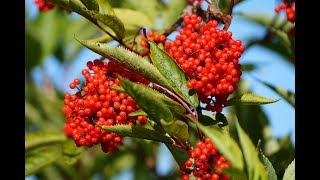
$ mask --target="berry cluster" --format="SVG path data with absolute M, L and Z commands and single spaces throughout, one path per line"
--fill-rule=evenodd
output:
M 149 31 L 151 32 L 148 32 L 147 37 L 149 40 L 153 40 L 154 42 L 158 44 L 158 43 L 162 43 L 166 40 L 166 36 L 164 35 L 157 34 L 157 33 L 153 31 Z M 147 47 L 147 42 L 145 38 L 146 37 L 142 37 L 140 42 L 140 46 L 145 47 Z
M 46 12 L 54 8 L 55 5 L 53 5 L 55 4 L 46 0 L 34 0 L 34 3 L 38 6 L 38 10 L 41 12 Z
M 232 40 L 232 33 L 225 30 L 218 29 L 218 21 L 212 20 L 202 24 L 202 18 L 194 14 L 189 16 L 187 15 L 183 18 L 184 26 L 180 30 L 180 34 L 176 37 L 174 41 L 168 42 L 170 41 L 165 42 L 165 46 L 166 52 L 174 58 L 178 64 L 187 75 L 190 80 L 187 85 L 189 88 L 193 88 L 197 92 L 200 101 L 206 104 L 206 109 L 212 111 L 221 112 L 224 104 L 225 106 L 227 97 L 237 89 L 236 83 L 238 82 L 242 73 L 241 70 L 241 66 L 239 63 L 239 59 L 245 48 L 240 40 Z
M 285 1 L 278 6 L 275 7 L 275 12 L 278 13 L 282 10 L 286 12 L 287 20 L 291 22 L 295 22 L 295 4 L 294 0 L 287 0 Z
M 188 0 L 189 2 L 190 3 L 194 5 L 196 8 L 199 8 L 200 7 L 203 0 Z M 195 2 L 196 2 L 196 3 Z M 195 3 L 195 4 L 194 4 Z
M 230 178 L 222 173 L 222 169 L 226 168 L 230 168 L 230 163 L 226 161 L 224 157 L 220 155 L 219 154 L 215 146 L 210 139 L 205 139 L 205 141 L 203 142 L 199 142 L 197 143 L 197 147 L 194 149 L 189 150 L 188 152 L 190 159 L 186 161 L 185 162 L 184 164 L 180 165 L 180 168 L 183 173 L 181 176 L 182 180 L 188 180 L 189 178 L 189 174 L 193 173 L 194 178 L 195 176 L 197 180 L 229 180 Z
M 65 107 L 63 108 L 63 112 L 67 117 L 66 123 L 64 127 L 66 135 L 73 138 L 77 146 L 84 146 L 91 147 L 100 142 L 103 152 L 112 152 L 118 149 L 118 147 L 122 142 L 123 137 L 119 135 L 102 130 L 99 126 L 109 126 L 117 124 L 122 124 L 135 125 L 137 120 L 142 124 L 146 124 L 146 117 L 144 116 L 130 117 L 128 114 L 139 109 L 139 107 L 129 95 L 112 89 L 111 87 L 120 86 L 120 81 L 116 78 L 108 75 L 111 73 L 110 68 L 107 62 L 102 62 L 96 59 L 97 60 L 87 62 L 88 69 L 83 69 L 82 74 L 86 80 L 82 88 L 79 88 L 80 83 L 80 79 L 76 79 L 68 86 L 72 89 L 76 88 L 80 91 L 74 94 L 65 93 L 64 101 Z M 112 65 L 112 69 L 113 71 L 116 65 Z M 121 72 L 117 73 L 121 75 Z

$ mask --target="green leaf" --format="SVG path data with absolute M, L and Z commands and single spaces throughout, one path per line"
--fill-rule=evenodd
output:
M 29 153 L 25 158 L 25 176 L 28 176 L 35 173 L 44 167 L 50 164 L 56 160 L 61 156 L 61 152 L 60 148 L 53 147 L 51 148 L 47 148 L 43 150 L 35 151 Z
M 173 122 L 175 123 L 168 125 L 170 126 L 163 125 L 164 130 L 168 132 L 169 134 L 174 136 L 178 138 L 180 140 L 186 142 L 189 137 L 188 129 L 188 125 L 183 121 L 179 120 L 177 120 Z
M 141 75 L 142 76 L 160 85 L 167 87 L 171 87 L 167 80 L 163 76 L 158 70 L 145 59 L 130 51 L 121 47 L 111 46 L 107 44 L 97 43 L 93 43 L 91 42 L 78 40 L 79 42 L 91 50 L 107 58 L 112 60 L 121 66 L 125 67 L 131 71 Z
M 89 15 L 96 20 L 97 24 L 101 25 L 102 26 L 106 25 L 108 27 L 112 29 L 116 34 L 119 39 L 121 39 L 123 38 L 125 33 L 125 29 L 124 25 L 119 18 L 114 15 L 108 14 L 103 14 L 97 13 L 94 11 L 88 11 Z
M 106 2 L 102 4 L 100 2 L 99 7 L 99 13 L 95 10 L 89 10 L 81 1 L 75 0 L 65 1 L 67 0 L 52 0 L 55 4 L 62 5 L 66 3 L 67 3 L 67 7 L 68 7 L 73 11 L 81 15 L 89 20 L 95 24 L 97 24 L 103 27 L 106 26 L 112 29 L 116 34 L 119 39 L 121 39 L 124 37 L 125 29 L 123 24 L 120 19 L 115 16 L 113 11 L 111 7 L 111 9 L 105 4 Z
M 284 180 L 295 180 L 295 159 L 294 159 L 287 168 L 284 174 L 283 179 Z
M 223 168 L 223 173 L 225 173 L 229 175 L 232 179 L 237 180 L 248 180 L 248 178 L 245 172 L 242 170 L 231 168 L 225 168 L 224 170 Z
M 109 132 L 112 132 L 121 135 L 126 136 L 139 138 L 152 140 L 165 143 L 172 144 L 173 142 L 169 137 L 156 131 L 145 128 L 143 126 L 137 125 L 132 126 L 128 125 L 115 125 L 113 126 L 101 126 L 101 128 Z
M 128 116 L 146 116 L 147 114 L 141 109 L 138 110 L 130 113 L 129 112 Z
M 145 14 L 139 11 L 131 10 L 133 9 L 118 8 L 114 8 L 115 15 L 126 25 L 124 26 L 131 25 L 138 27 L 138 28 L 143 27 L 152 27 L 152 23 L 148 16 Z
M 243 170 L 244 166 L 244 164 L 241 150 L 240 149 L 236 142 L 231 138 L 229 134 L 225 133 L 223 133 L 217 129 L 208 127 L 203 125 L 197 121 L 193 121 L 207 137 L 211 139 L 212 141 L 216 146 L 220 154 L 221 153 L 232 165 L 232 167 L 237 168 L 235 169 Z
M 246 64 L 241 64 L 241 70 L 242 72 L 247 71 L 248 71 L 248 72 L 253 70 L 257 67 L 256 66 L 255 64 L 248 63 L 244 63 Z
M 122 86 L 112 86 L 111 89 L 121 92 L 126 93 L 126 92 Z
M 173 146 L 169 145 L 166 144 L 167 149 L 168 148 L 175 160 L 178 164 L 179 165 L 184 164 L 182 163 L 186 163 L 184 162 L 189 159 L 189 156 L 186 150 Z
M 62 144 L 62 156 L 64 163 L 68 164 L 66 165 L 71 165 L 77 162 L 77 161 L 81 156 L 81 155 L 84 150 L 84 148 L 82 147 L 77 147 L 74 141 L 75 140 L 69 139 L 67 141 Z
M 100 14 L 115 15 L 114 11 L 111 5 L 105 0 L 97 0 L 99 8 L 99 12 Z
M 295 156 L 295 151 L 294 146 L 291 142 L 290 135 L 286 135 L 286 136 L 279 139 L 278 140 L 279 146 L 277 151 L 276 152 L 272 152 L 272 154 L 267 154 L 270 161 L 273 165 L 275 169 L 278 179 L 282 179 L 286 169 L 290 163 L 294 160 Z
M 41 146 L 63 142 L 67 139 L 64 133 L 43 132 L 42 132 L 38 132 L 34 133 L 27 133 L 25 137 L 25 149 L 27 150 Z
M 118 77 L 121 83 L 121 84 L 127 93 L 132 97 L 142 110 L 146 112 L 152 120 L 156 120 L 157 123 L 169 125 L 173 123 L 173 115 L 167 105 L 160 99 L 154 98 L 155 97 L 160 93 L 142 84 L 140 84 L 134 83 L 126 79 L 119 77 Z
M 232 98 L 227 101 L 227 106 L 236 105 L 257 105 L 273 103 L 278 101 L 281 99 L 271 99 L 267 98 L 251 93 L 246 93 L 239 96 L 235 97 Z
M 166 29 L 171 27 L 180 17 L 182 13 L 182 12 L 185 7 L 187 1 L 183 0 L 172 0 L 167 4 L 167 8 L 163 11 L 162 12 L 163 17 L 162 18 L 162 29 Z
M 202 125 L 207 126 L 218 125 L 223 131 L 228 133 L 229 131 L 229 125 L 227 120 L 225 116 L 221 113 L 215 113 L 215 115 L 214 116 L 210 114 L 206 115 L 202 113 L 204 113 L 209 112 L 207 111 L 201 111 L 203 112 L 200 114 L 198 119 L 199 121 Z
M 291 91 L 278 87 L 276 87 L 272 85 L 257 78 L 254 79 L 256 79 L 263 84 L 268 87 L 272 90 L 278 94 L 283 98 L 290 104 L 294 107 L 295 107 L 295 93 L 294 93 Z
M 97 1 L 98 0 L 80 0 L 86 7 L 87 8 L 90 10 L 92 10 L 99 11 L 99 5 Z
M 267 173 L 267 179 L 270 180 L 277 180 L 277 176 L 274 168 L 272 164 L 269 160 L 263 153 L 261 149 L 259 149 L 259 157 L 260 159 L 263 163 Z
M 157 8 L 159 5 L 157 1 L 158 0 L 138 0 L 140 1 L 134 0 L 122 0 L 125 2 L 123 2 L 127 7 L 127 8 L 136 10 L 141 12 L 147 16 L 150 20 L 152 22 L 153 26 L 149 28 L 154 28 L 156 27 L 157 17 Z
M 218 123 L 213 116 L 203 115 L 205 114 L 199 114 L 198 120 L 202 125 L 207 126 L 216 125 Z
M 262 164 L 259 159 L 258 154 L 258 153 L 255 148 L 253 143 L 252 142 L 249 137 L 241 127 L 238 122 L 237 120 L 236 123 L 236 128 L 238 133 L 239 141 L 240 139 L 240 144 L 242 148 L 245 161 L 246 162 L 247 172 L 248 175 L 250 180 L 266 180 L 267 178 L 266 172 L 263 165 Z
M 161 50 L 153 41 L 148 41 L 150 45 L 151 59 L 153 63 L 164 77 L 168 80 L 174 91 L 182 98 L 187 102 L 192 105 L 196 107 L 199 105 L 198 97 L 196 93 L 193 89 L 188 88 L 186 85 L 189 79 L 183 71 L 176 63 L 172 57 L 168 55 L 165 51 Z

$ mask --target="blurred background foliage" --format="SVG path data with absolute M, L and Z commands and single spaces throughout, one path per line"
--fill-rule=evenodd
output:
M 90 148 L 77 148 L 71 140 L 67 140 L 64 136 L 63 126 L 65 118 L 61 111 L 63 104 L 63 98 L 65 91 L 50 79 L 47 72 L 41 71 L 42 83 L 37 83 L 37 79 L 33 75 L 35 69 L 42 67 L 48 56 L 57 60 L 63 65 L 57 73 L 67 71 L 70 64 L 75 61 L 84 47 L 74 39 L 75 34 L 78 39 L 91 39 L 102 38 L 104 42 L 114 43 L 111 38 L 105 35 L 89 21 L 74 13 L 70 14 L 57 8 L 45 13 L 38 13 L 33 19 L 27 14 L 31 11 L 26 7 L 25 24 L 25 102 L 26 166 L 27 178 L 55 180 L 62 179 L 82 180 L 93 179 L 179 179 L 178 167 L 165 146 L 155 142 L 133 138 L 125 138 L 124 144 L 118 152 L 105 154 L 100 149 L 99 145 Z M 295 149 L 289 135 L 277 139 L 273 136 L 269 118 L 260 106 L 229 106 L 223 111 L 230 125 L 230 134 L 236 137 L 234 121 L 238 119 L 240 124 L 256 146 L 261 141 L 259 145 L 275 167 L 278 179 L 282 179 L 285 169 L 295 157 Z M 177 19 L 186 4 L 186 0 L 173 0 L 169 1 L 153 0 L 110 0 L 109 3 L 114 7 L 117 15 L 117 9 L 120 18 L 126 26 L 126 38 L 131 39 L 141 26 L 134 18 L 121 13 L 121 8 L 129 9 L 136 12 L 136 16 L 144 19 L 144 24 L 148 24 L 148 28 L 162 30 L 171 26 Z M 249 37 L 244 41 L 247 49 L 254 46 L 260 46 L 269 49 L 282 57 L 281 59 L 289 63 L 294 69 L 294 37 L 289 35 L 290 30 L 295 26 L 279 16 L 269 16 L 262 14 L 254 14 L 247 12 L 233 14 L 265 28 L 265 34 L 264 38 Z M 294 93 L 261 81 L 276 93 L 294 107 Z M 239 95 L 253 90 L 243 78 L 239 83 L 239 89 L 232 95 Z M 258 64 L 248 63 L 243 65 L 243 73 L 249 73 L 255 69 Z M 190 132 L 190 139 L 191 145 L 195 143 L 197 136 L 196 132 Z M 219 0 L 220 7 L 223 8 L 230 2 L 226 0 Z M 36 138 L 31 136 L 40 133 Z

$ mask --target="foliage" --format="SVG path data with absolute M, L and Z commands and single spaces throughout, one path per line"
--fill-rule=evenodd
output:
M 183 23 L 182 14 L 193 8 L 193 12 L 200 14 L 209 13 L 189 1 L 183 0 L 171 0 L 167 3 L 161 0 L 143 0 L 139 1 L 127 0 L 119 1 L 109 0 L 47 0 L 54 3 L 56 7 L 48 12 L 40 12 L 33 20 L 26 16 L 25 45 L 26 58 L 25 121 L 25 160 L 25 176 L 34 175 L 40 179 L 90 179 L 95 178 L 110 179 L 124 172 L 132 172 L 134 179 L 177 179 L 181 174 L 178 167 L 189 159 L 188 149 L 197 146 L 197 142 L 204 137 L 211 139 L 220 154 L 231 164 L 231 168 L 223 169 L 223 173 L 230 175 L 232 179 L 264 180 L 268 179 L 275 180 L 280 179 L 287 180 L 295 179 L 295 148 L 288 136 L 276 138 L 271 133 L 270 120 L 261 106 L 284 101 L 295 107 L 295 93 L 256 78 L 255 79 L 279 95 L 281 99 L 269 97 L 253 92 L 243 77 L 238 83 L 237 90 L 228 98 L 223 112 L 214 112 L 207 110 L 199 100 L 200 95 L 187 85 L 190 79 L 173 57 L 166 52 L 164 43 L 159 43 L 155 40 L 149 39 L 146 46 L 141 44 L 141 39 L 146 38 L 144 32 L 149 30 L 168 36 L 179 30 Z M 104 131 L 124 136 L 123 143 L 116 152 L 103 153 L 99 147 L 77 147 L 72 138 L 67 137 L 68 133 L 65 129 L 66 116 L 63 112 L 64 92 L 57 87 L 51 79 L 46 79 L 46 83 L 39 87 L 32 77 L 34 70 L 43 64 L 48 57 L 55 57 L 66 69 L 85 48 L 101 56 L 100 60 L 114 63 L 132 74 L 146 79 L 149 83 L 138 83 L 130 77 L 123 77 L 121 73 L 113 76 L 119 80 L 121 86 L 112 87 L 115 91 L 128 94 L 141 109 L 130 113 L 127 117 L 147 117 L 146 123 L 136 122 L 132 124 L 102 125 L 97 125 Z M 246 50 L 254 45 L 262 46 L 282 55 L 283 59 L 294 66 L 294 37 L 289 32 L 295 27 L 294 23 L 261 14 L 239 13 L 234 15 L 263 26 L 267 33 L 263 39 L 249 39 Z M 168 149 L 174 161 L 170 172 L 165 175 L 159 173 L 156 166 L 161 143 Z M 219 13 L 211 12 L 216 18 L 220 18 L 222 24 L 226 24 L 225 19 L 231 1 L 221 0 L 215 1 L 220 9 Z M 256 64 L 242 64 L 242 72 L 246 73 L 256 70 Z M 242 1 L 235 1 L 234 8 L 238 5 Z

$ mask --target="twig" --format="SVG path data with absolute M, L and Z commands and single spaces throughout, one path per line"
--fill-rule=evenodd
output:
M 131 47 L 133 50 L 135 43 L 136 38 L 140 33 L 141 29 L 145 28 L 144 27 L 140 27 L 138 31 L 136 33 L 132 42 Z
M 197 109 L 192 106 L 195 112 L 193 113 L 188 105 L 179 97 L 177 95 L 166 88 L 161 86 L 157 84 L 156 84 L 158 88 L 159 88 L 175 98 L 175 99 L 179 101 L 179 102 L 187 111 L 190 115 L 192 115 L 198 122 L 198 114 L 196 110 Z M 199 129 L 197 125 L 196 127 L 198 132 L 198 134 L 201 140 L 203 140 L 203 134 L 200 129 Z
M 95 26 L 96 24 L 100 29 L 111 37 L 121 45 L 127 49 L 139 55 L 139 56 L 143 56 L 142 57 L 146 55 L 141 54 L 139 51 L 135 50 L 126 44 L 124 43 L 122 39 L 119 39 L 111 34 L 111 33 L 106 30 L 101 26 L 97 23 L 95 22 L 94 21 Z
M 183 17 L 186 15 L 191 15 L 193 12 L 193 6 L 189 5 L 187 5 L 184 9 L 180 17 L 179 18 L 170 28 L 166 29 L 164 33 L 162 34 L 166 36 L 170 35 L 173 32 L 180 26 L 183 21 Z

